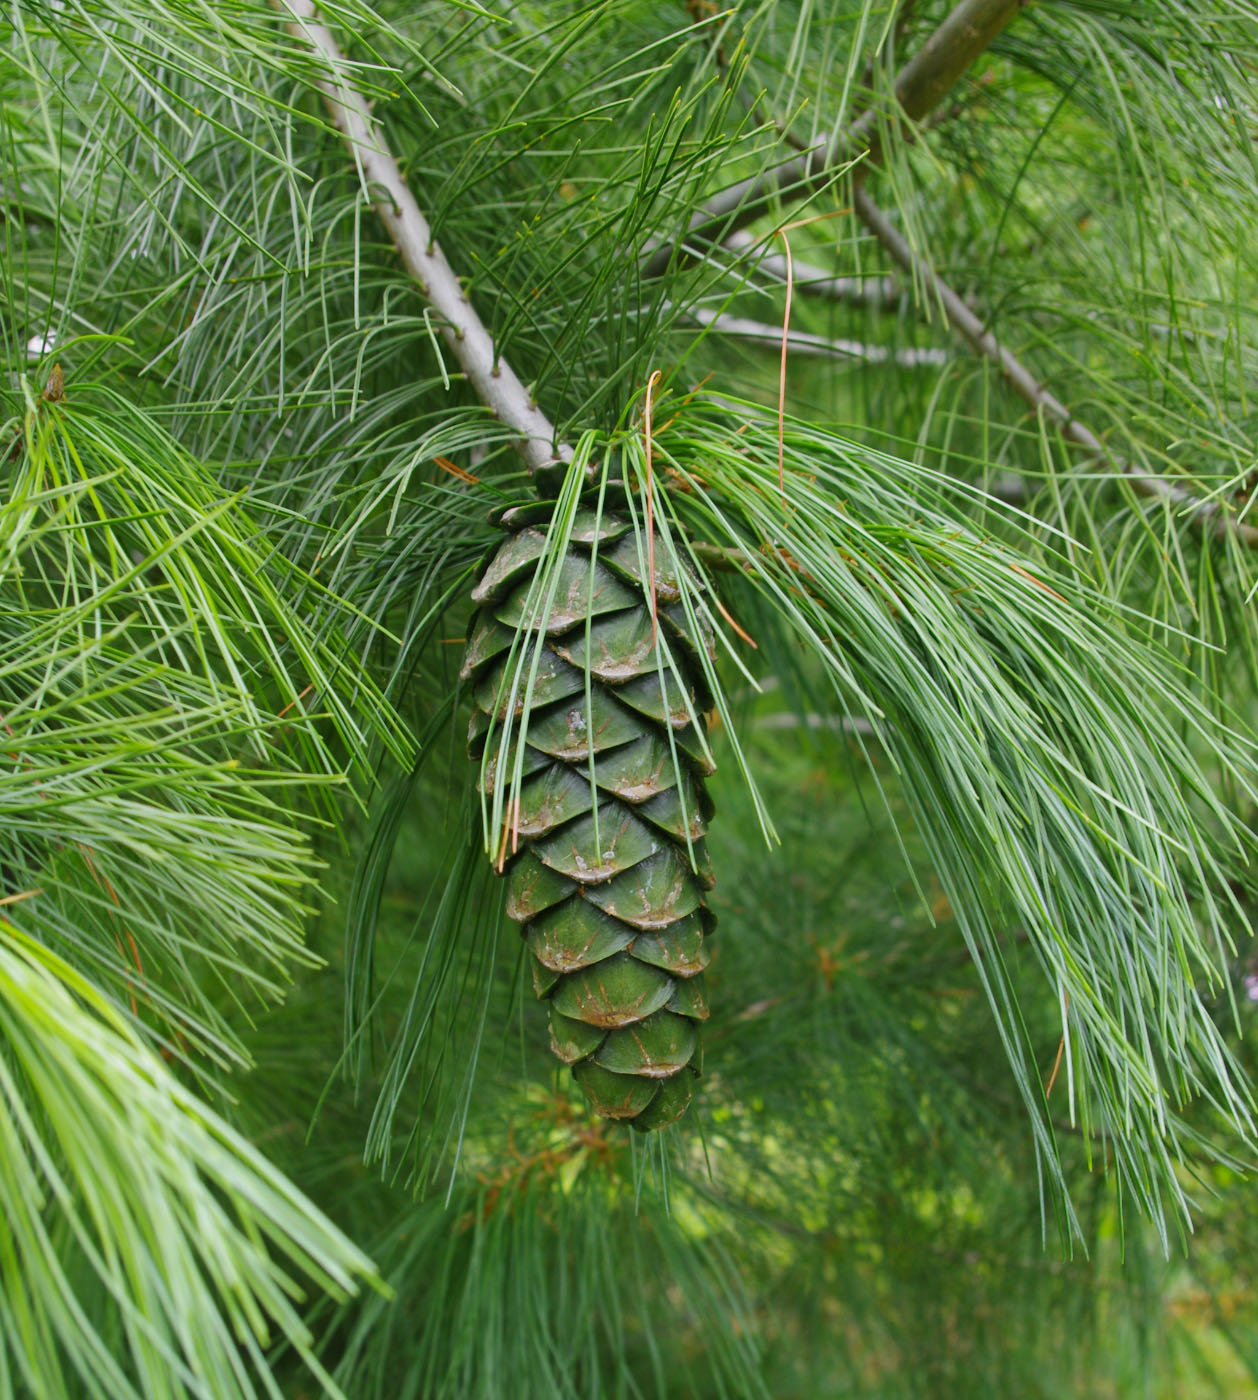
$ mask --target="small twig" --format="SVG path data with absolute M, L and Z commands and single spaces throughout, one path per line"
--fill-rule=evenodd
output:
M 756 717 L 753 723 L 756 728 L 772 731 L 802 729 L 810 731 L 834 730 L 840 732 L 865 736 L 881 736 L 882 731 L 868 719 L 860 716 L 839 716 L 810 713 L 801 716 L 791 712 L 779 712 Z
M 903 298 L 892 277 L 855 277 L 835 276 L 814 265 L 794 259 L 794 289 L 797 294 L 875 309 L 895 309 Z M 786 281 L 786 259 L 780 254 L 764 250 L 757 259 L 756 267 L 782 282 Z M 724 241 L 726 247 L 736 253 L 749 253 L 761 246 L 761 241 L 745 231 L 737 231 Z
M 859 360 L 875 364 L 893 363 L 906 369 L 942 365 L 951 358 L 949 351 L 936 347 L 903 347 L 895 349 L 844 338 L 822 336 L 792 329 L 789 333 L 790 350 L 795 353 L 830 358 Z M 704 327 L 711 327 L 721 333 L 777 347 L 782 341 L 782 328 L 754 320 L 699 308 L 690 308 L 687 313 L 688 317 Z
M 360 178 L 404 265 L 442 321 L 439 332 L 481 400 L 499 420 L 519 435 L 515 446 L 531 471 L 572 457 L 571 447 L 557 441 L 557 431 L 510 366 L 496 353 L 491 336 L 471 304 L 412 195 L 362 95 L 352 83 L 352 68 L 329 29 L 316 20 L 314 0 L 271 0 L 275 9 L 286 18 L 285 29 L 319 56 L 329 76 L 316 82 L 328 111 L 358 169 Z
M 741 640 L 755 650 L 759 650 L 758 644 L 754 639 L 737 621 L 721 601 L 719 597 L 713 594 L 712 602 L 723 619 Z
M 867 165 L 877 163 L 880 147 L 877 112 L 871 108 L 847 126 L 803 152 L 720 192 L 694 213 L 681 240 L 656 247 L 644 264 L 643 273 L 648 278 L 661 276 L 675 264 L 689 261 L 761 216 L 779 193 L 799 198 L 813 192 L 830 179 L 836 167 L 868 148 Z M 1026 0 L 962 0 L 895 78 L 894 93 L 900 114 L 914 122 L 923 120 L 1014 17 Z
M 1053 1065 L 1045 1090 L 1045 1099 L 1051 1096 L 1059 1071 L 1065 1048 L 1065 1035 L 1063 1034 L 1059 1040 Z
M 779 371 L 778 416 L 778 483 L 784 506 L 786 502 L 784 472 L 784 451 L 786 384 L 788 353 L 790 341 L 790 321 L 794 279 L 789 236 L 785 227 L 777 231 L 783 242 L 786 271 L 785 288 L 785 303 L 781 336 Z
M 1050 1098 L 1058 1076 L 1066 1046 L 1066 1036 L 1068 1027 L 1063 1026 L 1050 1075 L 1045 1087 L 1044 1096 L 1046 1102 Z M 1063 1000 L 1062 1005 L 1063 1019 L 1068 1015 L 1070 1001 L 1068 991 L 1063 988 L 1062 995 Z
M 1218 536 L 1233 534 L 1249 548 L 1258 548 L 1258 528 L 1237 522 L 1222 512 L 1217 501 L 1204 501 L 1191 491 L 1115 458 L 1091 429 L 1074 418 L 1069 409 L 1035 378 L 1031 371 L 1010 351 L 1002 346 L 964 301 L 908 243 L 865 190 L 861 185 L 853 193 L 854 211 L 888 253 L 914 281 L 921 284 L 949 322 L 977 352 L 995 363 L 1007 380 L 1032 409 L 1057 423 L 1064 438 L 1129 478 L 1136 493 L 1190 508 L 1194 521 L 1208 523 Z
M 0 908 L 14 904 L 43 894 L 43 888 L 31 888 L 0 896 Z M 0 913 L 0 920 L 5 917 Z
M 755 564 L 741 551 L 697 540 L 691 542 L 690 547 L 697 559 L 701 559 L 707 568 L 728 572 L 738 572 L 752 575 L 755 571 Z

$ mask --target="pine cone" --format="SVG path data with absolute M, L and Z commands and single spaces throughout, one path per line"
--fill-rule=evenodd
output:
M 714 921 L 703 896 L 713 883 L 703 839 L 711 808 L 702 778 L 713 770 L 701 743 L 702 712 L 709 703 L 696 648 L 712 642 L 687 625 L 678 582 L 678 565 L 656 536 L 654 560 L 658 626 L 675 665 L 661 669 L 644 578 L 646 545 L 621 517 L 579 510 L 546 620 L 521 757 L 519 729 L 537 634 L 526 600 L 546 543 L 547 506 L 529 505 L 505 511 L 501 521 L 510 531 L 472 595 L 480 606 L 461 669 L 475 696 L 468 748 L 475 759 L 491 748 L 482 786 L 489 793 L 522 765 L 518 810 L 507 809 L 510 832 L 503 848 L 509 882 L 508 914 L 525 927 L 537 996 L 548 1001 L 552 1050 L 568 1065 L 597 1112 L 645 1131 L 673 1122 L 686 1108 L 701 1064 L 698 1023 L 707 1018 L 702 971 L 709 960 L 704 938 Z M 501 748 L 507 712 L 516 715 L 506 755 Z

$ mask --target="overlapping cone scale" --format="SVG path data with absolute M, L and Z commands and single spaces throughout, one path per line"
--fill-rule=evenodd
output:
M 580 509 L 559 559 L 548 546 L 549 509 L 536 501 L 502 513 L 508 532 L 472 594 L 479 607 L 464 656 L 462 676 L 474 699 L 468 750 L 483 763 L 483 791 L 504 784 L 505 840 L 499 853 L 509 884 L 508 914 L 523 926 L 537 995 L 548 1003 L 551 1044 L 599 1113 L 644 1131 L 663 1126 L 684 1113 L 701 1066 L 698 1026 L 709 1015 L 702 983 L 712 918 L 704 898 L 713 881 L 703 840 L 712 808 L 703 783 L 712 766 L 703 741 L 703 711 L 710 703 L 698 659 L 712 644 L 683 598 L 679 565 L 657 535 L 652 573 L 645 537 L 618 514 Z

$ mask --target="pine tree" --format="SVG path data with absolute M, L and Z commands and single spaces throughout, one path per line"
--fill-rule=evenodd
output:
M 1246 0 L 921 0 L 560 7 L 247 0 L 14 0 L 1 23 L 0 392 L 0 1395 L 221 1397 L 1238 1395 L 1255 1382 L 1250 1015 L 1256 681 L 1254 477 L 1258 10 Z

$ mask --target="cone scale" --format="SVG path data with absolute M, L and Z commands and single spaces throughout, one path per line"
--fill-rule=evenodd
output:
M 503 794 L 508 827 L 493 855 L 509 882 L 507 914 L 523 926 L 537 995 L 548 1005 L 551 1046 L 599 1113 L 645 1132 L 672 1122 L 685 1111 L 701 1066 L 699 1027 L 708 1014 L 704 993 L 705 937 L 715 923 L 704 898 L 713 881 L 703 840 L 712 809 L 703 780 L 713 769 L 702 742 L 702 714 L 709 702 L 697 649 L 711 650 L 711 640 L 686 624 L 676 562 L 656 536 L 653 580 L 645 578 L 646 543 L 621 516 L 579 509 L 539 628 L 530 591 L 547 548 L 547 507 L 532 503 L 504 511 L 500 521 L 508 532 L 471 595 L 478 606 L 460 673 L 474 696 L 468 752 L 482 763 L 482 790 L 489 796 L 521 774 L 517 791 Z M 523 699 L 540 631 L 542 641 L 526 714 Z M 661 639 L 671 660 L 661 663 Z M 655 623 L 649 597 L 654 583 Z

